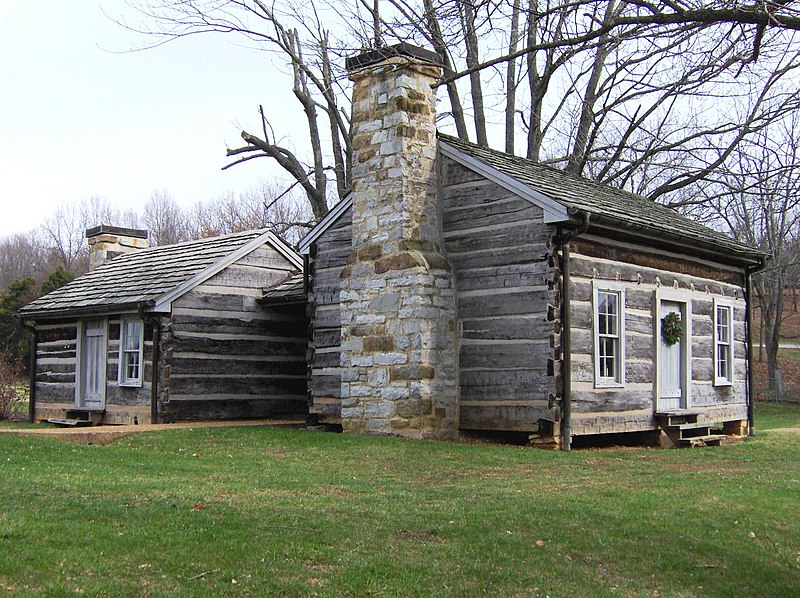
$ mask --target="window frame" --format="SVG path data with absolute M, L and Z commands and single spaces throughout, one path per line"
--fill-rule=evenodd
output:
M 625 289 L 623 285 L 604 282 L 593 284 L 592 309 L 593 327 L 592 332 L 593 344 L 594 388 L 621 388 L 625 386 L 625 372 L 626 368 L 625 353 Z M 606 334 L 601 337 L 599 311 L 601 293 L 616 296 L 617 300 L 617 332 L 616 336 Z M 616 338 L 617 351 L 614 377 L 601 376 L 601 338 Z
M 142 387 L 143 383 L 144 363 L 144 324 L 141 319 L 134 317 L 122 317 L 120 321 L 119 346 L 118 373 L 118 384 L 122 387 Z M 138 324 L 138 349 L 128 350 L 125 347 L 128 336 L 127 329 L 128 324 Z M 135 353 L 138 355 L 138 374 L 136 378 L 127 376 L 127 356 Z
M 732 302 L 715 298 L 713 304 L 713 351 L 712 362 L 714 386 L 732 386 L 734 383 L 734 347 L 735 341 L 734 306 Z M 727 346 L 728 360 L 727 375 L 720 375 L 719 368 L 720 356 L 720 349 Z M 720 311 L 727 314 L 727 323 L 728 337 L 727 342 L 720 339 Z

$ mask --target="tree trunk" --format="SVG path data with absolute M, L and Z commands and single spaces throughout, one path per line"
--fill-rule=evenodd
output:
M 516 70 L 517 62 L 515 58 L 508 62 L 506 73 L 506 95 L 505 118 L 505 152 L 511 154 L 515 152 L 515 128 L 517 77 Z M 519 37 L 520 0 L 513 0 L 511 27 L 509 38 L 508 54 L 512 54 L 517 51 Z

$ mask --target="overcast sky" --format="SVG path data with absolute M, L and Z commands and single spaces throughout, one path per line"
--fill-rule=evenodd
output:
M 282 106 L 293 106 L 286 85 L 276 85 L 276 73 L 268 55 L 242 46 L 243 40 L 213 35 L 196 36 L 146 51 L 125 52 L 143 43 L 141 38 L 114 23 L 100 9 L 117 18 L 126 5 L 118 0 L 0 0 L 0 236 L 26 231 L 38 225 L 57 204 L 99 195 L 121 210 L 139 210 L 155 190 L 166 190 L 183 206 L 211 199 L 231 190 L 239 191 L 277 174 L 261 159 L 221 172 L 226 163 L 225 148 L 241 146 L 240 129 L 259 130 L 257 106 L 262 103 L 271 115 L 280 115 Z M 291 135 L 291 116 L 272 118 Z

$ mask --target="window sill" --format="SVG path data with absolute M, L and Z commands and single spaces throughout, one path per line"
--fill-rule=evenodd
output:
M 121 382 L 117 385 L 120 387 L 129 388 L 141 388 L 143 385 L 141 381 L 130 381 L 126 382 Z
M 712 383 L 714 387 L 721 387 L 723 388 L 727 387 L 731 387 L 735 384 L 731 381 L 727 380 L 716 380 Z
M 626 386 L 622 383 L 617 382 L 609 380 L 610 381 L 600 381 L 595 383 L 594 388 L 597 389 L 621 389 Z

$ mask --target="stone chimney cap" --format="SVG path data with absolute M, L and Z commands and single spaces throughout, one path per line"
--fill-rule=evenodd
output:
M 352 71 L 379 63 L 390 58 L 400 56 L 414 58 L 438 66 L 442 66 L 442 62 L 438 54 L 434 52 L 405 42 L 402 42 L 398 44 L 369 50 L 352 57 L 346 58 L 345 63 L 347 71 Z
M 148 231 L 143 229 L 134 229 L 101 224 L 101 225 L 86 229 L 85 233 L 85 237 L 89 239 L 100 235 L 107 234 L 145 239 L 148 239 Z

